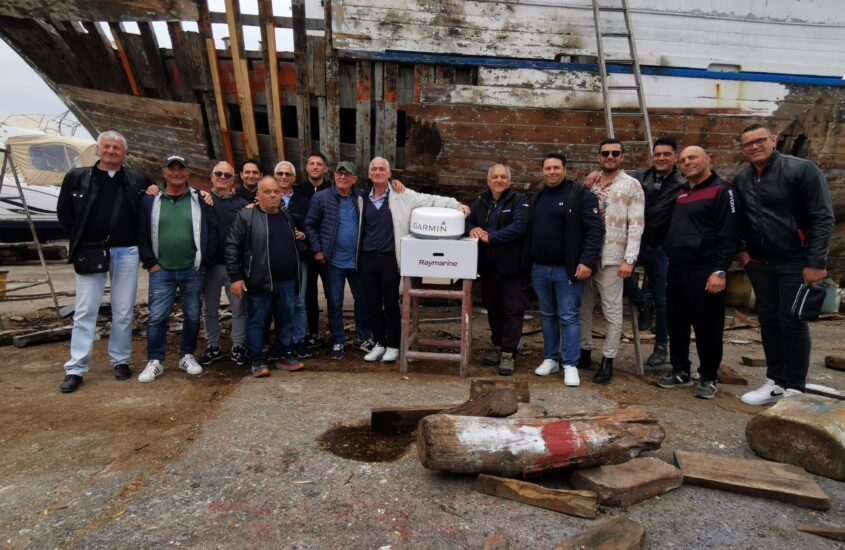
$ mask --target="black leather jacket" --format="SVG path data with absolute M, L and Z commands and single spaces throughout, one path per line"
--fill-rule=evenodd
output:
M 68 262 L 71 262 L 90 214 L 90 210 L 97 196 L 98 187 L 93 184 L 95 180 L 92 176 L 94 167 L 83 167 L 73 169 L 67 172 L 63 180 L 57 203 L 57 218 L 69 235 L 69 247 Z M 123 223 L 132 223 L 137 232 L 140 209 L 140 202 L 144 195 L 147 188 L 154 183 L 146 174 L 138 170 L 123 166 L 121 170 L 125 196 L 132 211 L 132 217 L 128 220 L 123 220 Z
M 267 215 L 257 206 L 241 210 L 235 217 L 230 228 L 224 251 L 226 270 L 232 282 L 245 281 L 247 289 L 254 292 L 270 292 L 273 288 L 273 282 L 270 268 Z M 296 275 L 296 291 L 298 294 L 301 283 L 300 276 L 299 255 L 295 254 L 297 258 Z M 279 209 L 289 223 L 292 233 L 296 230 L 288 210 Z
M 641 241 L 642 246 L 660 247 L 664 244 L 671 222 L 674 205 L 679 193 L 686 186 L 687 181 L 680 173 L 677 167 L 673 167 L 672 172 L 664 178 L 660 178 L 653 166 L 645 170 L 639 170 L 627 173 L 640 182 L 643 189 L 645 201 L 644 213 L 645 225 Z M 658 189 L 658 180 L 660 184 Z
M 735 176 L 733 184 L 742 204 L 741 229 L 742 245 L 754 259 L 771 263 L 786 263 L 801 262 L 808 267 L 825 269 L 834 225 L 833 208 L 825 176 L 814 162 L 773 151 L 760 176 L 753 165 L 749 165 Z

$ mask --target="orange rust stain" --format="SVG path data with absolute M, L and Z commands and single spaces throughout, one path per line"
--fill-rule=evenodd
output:
M 717 100 L 721 99 L 721 84 L 717 82 L 715 85 L 716 88 L 715 93 L 715 97 Z

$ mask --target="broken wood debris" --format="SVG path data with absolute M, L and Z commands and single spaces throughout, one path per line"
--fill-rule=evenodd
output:
M 767 365 L 765 358 L 742 356 L 741 361 L 743 365 L 751 367 L 760 367 L 764 368 L 768 366 Z
M 556 546 L 554 550 L 637 550 L 641 548 L 646 534 L 644 529 L 624 516 L 616 516 L 606 521 L 602 522 Z
M 641 451 L 659 448 L 665 437 L 665 431 L 651 415 L 636 409 L 616 409 L 596 413 L 587 412 L 541 418 L 497 418 L 471 417 L 437 414 L 423 418 L 418 428 L 417 451 L 420 462 L 428 469 L 470 474 L 483 473 L 508 477 L 528 476 L 567 468 L 620 463 L 638 456 Z
M 830 507 L 830 498 L 804 470 L 795 466 L 761 460 L 733 458 L 680 450 L 675 450 L 675 461 L 683 474 L 685 483 L 729 491 L 752 496 L 769 498 L 815 509 L 825 510 Z
M 659 459 L 651 457 L 641 457 L 621 464 L 601 466 L 597 468 L 585 469 L 575 471 L 570 478 L 570 484 L 576 489 L 592 491 L 598 495 L 599 503 L 608 506 L 626 507 L 673 490 L 683 484 L 683 475 L 679 469 Z
M 62 340 L 70 337 L 72 329 L 71 325 L 67 326 L 36 331 L 13 336 L 13 343 L 15 347 L 22 348 L 34 344 Z
M 574 516 L 594 519 L 598 514 L 598 501 L 596 492 L 588 490 L 563 490 L 547 488 L 536 484 L 523 481 L 481 474 L 474 483 L 473 489 L 478 492 Z
M 751 448 L 764 458 L 798 466 L 810 472 L 845 482 L 845 402 L 805 393 L 782 401 L 751 418 L 746 425 L 746 438 Z
M 827 386 L 816 384 L 805 384 L 805 393 L 812 394 L 839 400 L 845 400 L 845 394 L 834 388 Z
M 829 355 L 825 357 L 825 367 L 829 368 L 834 370 L 845 371 L 845 357 Z
M 797 524 L 796 528 L 798 531 L 812 534 L 838 541 L 845 542 L 845 528 L 839 528 L 822 525 Z
M 530 390 L 527 382 L 521 381 L 494 379 L 472 379 L 470 386 L 470 400 L 483 394 L 497 389 L 506 388 L 515 390 L 518 402 L 523 403 L 530 403 Z

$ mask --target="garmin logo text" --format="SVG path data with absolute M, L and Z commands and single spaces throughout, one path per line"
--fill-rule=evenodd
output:
M 426 267 L 457 267 L 458 265 L 457 261 L 447 260 L 433 260 L 419 259 L 419 265 Z
M 420 231 L 432 233 L 443 233 L 447 232 L 447 226 L 445 221 L 439 225 L 425 224 L 416 222 L 412 223 L 412 229 L 415 231 Z

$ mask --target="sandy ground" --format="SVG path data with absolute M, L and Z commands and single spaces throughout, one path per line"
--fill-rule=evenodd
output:
M 58 392 L 68 341 L 23 348 L 0 347 L 0 383 L 6 393 L 0 401 L 0 446 L 0 546 L 11 548 L 71 547 L 426 548 L 481 548 L 486 533 L 503 533 L 513 548 L 549 548 L 599 521 L 576 518 L 473 492 L 469 477 L 428 472 L 419 464 L 412 444 L 390 461 L 349 460 L 328 452 L 324 434 L 337 427 L 366 425 L 371 407 L 459 402 L 468 398 L 469 380 L 458 378 L 456 364 L 426 362 L 413 364 L 407 376 L 398 374 L 398 365 L 364 363 L 360 352 L 349 349 L 343 362 L 329 361 L 324 351 L 296 373 L 274 371 L 270 379 L 254 380 L 228 361 L 217 362 L 196 378 L 178 371 L 169 356 L 164 376 L 151 384 L 115 380 L 107 366 L 104 342 L 97 342 L 93 367 L 80 391 L 66 396 Z M 585 372 L 581 388 L 565 388 L 559 376 L 540 378 L 530 372 L 541 359 L 541 340 L 537 333 L 526 336 L 515 379 L 528 381 L 533 400 L 555 413 L 633 405 L 655 414 L 668 432 L 663 447 L 648 454 L 671 462 L 675 448 L 753 459 L 744 437 L 745 422 L 759 410 L 738 400 L 745 387 L 722 385 L 714 401 L 694 400 L 690 387 L 667 392 L 652 384 L 658 373 L 641 378 L 630 373 L 633 347 L 623 344 L 617 376 L 609 387 L 596 386 Z M 647 548 L 841 548 L 842 544 L 795 531 L 796 522 L 845 526 L 845 484 L 814 475 L 834 504 L 824 513 L 780 502 L 689 486 L 626 509 L 603 508 L 599 519 L 623 513 L 647 529 Z M 845 374 L 822 367 L 824 355 L 845 352 L 845 321 L 833 320 L 813 324 L 812 382 L 845 389 Z M 725 362 L 756 385 L 764 379 L 764 369 L 739 366 L 741 355 L 762 356 L 758 330 L 745 329 L 726 332 Z M 45 303 L 29 303 L 29 308 L 3 301 L 0 316 L 26 316 Z M 478 312 L 474 323 L 476 351 L 486 347 L 486 318 Z M 481 353 L 475 353 L 470 377 L 495 377 L 495 371 L 480 366 Z M 139 372 L 146 345 L 141 332 L 135 336 L 135 373 Z M 458 333 L 456 323 L 426 324 L 426 331 Z M 543 480 L 548 486 L 567 487 L 565 475 Z M 526 333 L 539 327 L 534 319 L 525 324 Z M 59 266 L 56 279 L 72 280 Z M 170 336 L 170 350 L 179 342 L 176 334 Z

